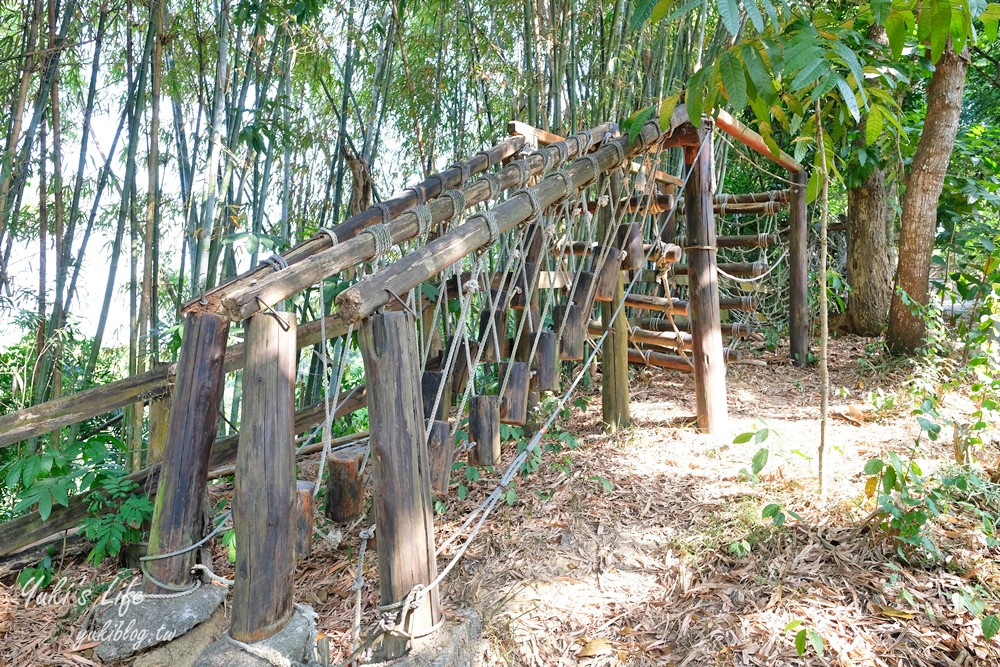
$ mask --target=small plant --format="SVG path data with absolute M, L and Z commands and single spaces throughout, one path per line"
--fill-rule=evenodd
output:
M 812 646 L 818 657 L 822 656 L 825 650 L 825 642 L 819 632 L 811 628 L 804 626 L 804 621 L 800 619 L 796 619 L 787 624 L 785 628 L 786 632 L 797 630 L 794 639 L 795 648 L 798 656 L 803 657 L 807 650 L 808 646 Z
M 145 494 L 134 494 L 139 484 L 126 478 L 110 478 L 103 481 L 100 489 L 91 493 L 88 497 L 88 510 L 92 516 L 84 520 L 83 525 L 85 536 L 96 543 L 86 559 L 96 567 L 105 557 L 116 557 L 124 545 L 138 541 L 142 538 L 141 525 L 152 517 L 153 504 Z
M 53 581 L 55 573 L 55 568 L 53 562 L 53 558 L 56 549 L 54 545 L 50 545 L 46 550 L 46 554 L 39 562 L 36 566 L 29 566 L 22 569 L 18 576 L 17 582 L 19 587 L 23 590 L 33 587 L 40 590 L 46 588 Z
M 223 533 L 221 541 L 223 545 L 227 548 L 227 556 L 230 563 L 235 563 L 237 554 L 236 549 L 236 534 L 234 528 L 229 528 Z
M 749 468 L 742 468 L 739 472 L 739 476 L 744 479 L 748 479 L 755 483 L 759 482 L 759 476 L 767 464 L 770 454 L 770 449 L 767 447 L 761 447 L 754 455 L 751 460 L 751 464 Z M 757 444 L 762 444 L 771 436 L 771 430 L 762 422 L 761 426 L 755 426 L 753 430 L 739 434 L 733 439 L 733 444 L 743 444 L 753 441 Z
M 750 542 L 745 539 L 740 539 L 742 540 L 735 541 L 729 544 L 727 548 L 727 552 L 739 558 L 744 558 L 750 554 L 752 550 Z

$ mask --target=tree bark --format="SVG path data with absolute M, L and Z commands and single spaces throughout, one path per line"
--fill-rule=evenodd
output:
M 914 303 L 925 305 L 929 302 L 930 261 L 934 245 L 937 222 L 937 208 L 958 127 L 968 60 L 967 50 L 956 55 L 950 42 L 937 64 L 927 94 L 927 111 L 925 123 L 912 164 L 903 199 L 899 248 L 899 262 L 889 315 L 887 342 L 892 350 L 912 354 L 923 342 L 925 327 L 923 320 L 911 313 L 911 306 L 903 302 L 898 290 L 904 291 Z
M 859 186 L 847 189 L 848 209 L 847 215 L 848 239 L 847 280 L 852 287 L 846 311 L 849 330 L 855 334 L 865 336 L 880 336 L 886 325 L 892 293 L 892 266 L 888 252 L 889 227 L 892 223 L 892 185 L 887 180 L 887 169 L 875 166 L 862 180 Z

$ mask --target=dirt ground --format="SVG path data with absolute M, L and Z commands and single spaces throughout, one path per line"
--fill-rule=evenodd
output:
M 906 408 L 875 412 L 865 395 L 873 389 L 900 391 L 909 369 L 874 368 L 863 338 L 834 339 L 831 350 L 832 417 L 827 426 L 826 497 L 822 500 L 815 486 L 819 437 L 819 380 L 816 368 L 794 369 L 783 352 L 757 354 L 768 366 L 732 365 L 727 376 L 731 427 L 725 436 L 701 436 L 693 429 L 693 383 L 690 375 L 640 368 L 631 382 L 633 427 L 610 436 L 601 428 L 599 388 L 584 391 L 590 404 L 559 423 L 579 440 L 578 448 L 546 453 L 538 471 L 516 480 L 517 501 L 499 504 L 443 587 L 446 614 L 472 605 L 486 622 L 486 665 L 579 665 L 842 665 L 847 666 L 1000 665 L 1000 642 L 983 638 L 979 620 L 956 601 L 963 591 L 975 590 L 989 612 L 999 609 L 997 550 L 970 519 L 948 513 L 935 526 L 935 538 L 950 559 L 934 564 L 908 565 L 898 556 L 894 542 L 868 522 L 874 502 L 865 496 L 864 462 L 889 450 L 907 452 L 921 432 Z M 335 659 L 350 647 L 359 526 L 327 528 L 333 540 L 316 539 L 313 557 L 297 571 L 296 596 L 318 610 L 320 627 L 331 639 Z M 0 616 L 0 665 L 93 664 L 86 649 L 70 650 L 67 632 L 78 622 L 69 611 L 50 606 Z M 463 502 L 451 494 L 436 521 L 440 545 L 496 484 L 499 473 L 484 473 Z M 757 480 L 746 475 L 759 443 L 733 444 L 734 436 L 767 424 L 769 459 Z M 918 443 L 914 451 L 924 473 L 948 464 L 953 452 L 949 443 Z M 369 551 L 363 595 L 364 623 L 371 623 L 377 598 L 374 554 Z M 798 514 L 778 527 L 760 514 L 768 502 Z M 808 639 L 804 655 L 798 656 L 794 638 L 803 629 Z M 14 589 L 6 587 L 1 602 L 16 604 Z M 441 554 L 441 567 L 455 551 L 457 543 Z M 516 455 L 511 443 L 504 464 Z

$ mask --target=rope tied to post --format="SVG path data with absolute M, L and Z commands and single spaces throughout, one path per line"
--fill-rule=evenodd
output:
M 427 205 L 422 204 L 411 209 L 413 214 L 416 216 L 418 224 L 418 235 L 425 235 L 429 229 L 432 222 L 432 217 L 430 209 Z
M 280 271 L 289 267 L 288 262 L 279 254 L 276 253 L 262 260 L 262 264 L 270 266 L 276 271 Z
M 502 190 L 502 186 L 498 176 L 493 173 L 485 173 L 483 179 L 488 183 L 490 190 L 489 199 L 496 199 Z
M 625 151 L 623 146 L 620 141 L 611 141 L 610 144 L 615 152 L 616 156 L 616 160 L 615 165 L 619 165 L 625 161 Z
M 587 162 L 591 167 L 593 171 L 593 175 L 592 179 L 597 179 L 602 172 L 599 161 L 595 155 L 586 155 L 581 158 L 581 160 Z
M 486 223 L 490 235 L 488 243 L 484 248 L 491 246 L 497 242 L 500 236 L 500 230 L 495 216 L 493 212 L 489 210 L 477 214 L 471 219 L 480 218 Z
M 408 191 L 413 193 L 416 197 L 418 201 L 418 205 L 422 205 L 426 203 L 426 198 L 422 190 L 416 186 L 407 186 L 404 190 L 404 192 Z
M 512 193 L 512 198 L 522 194 L 526 195 L 528 197 L 532 210 L 529 220 L 536 220 L 541 218 L 543 214 L 543 210 L 538 196 L 534 189 L 528 188 L 522 188 Z
M 452 202 L 453 210 L 452 217 L 457 217 L 466 209 L 466 198 L 464 192 L 459 189 L 451 189 L 444 192 L 441 196 L 449 198 Z
M 554 144 L 553 146 L 555 147 L 558 154 L 559 162 L 564 163 L 569 159 L 569 148 L 565 141 L 561 141 Z
M 371 235 L 375 244 L 375 249 L 372 259 L 380 259 L 392 246 L 392 242 L 391 233 L 387 225 L 383 224 L 376 224 L 363 231 Z
M 522 159 L 514 160 L 509 163 L 516 168 L 518 172 L 518 177 L 517 186 L 523 186 L 527 183 L 531 176 L 531 170 L 526 160 L 523 157 Z
M 593 144 L 593 136 L 591 130 L 583 130 L 571 136 L 570 138 L 575 140 L 577 144 L 577 151 L 578 155 L 584 155 L 589 151 Z
M 332 229 L 325 227 L 318 228 L 316 233 L 317 237 L 322 234 L 324 234 L 329 237 L 331 243 L 331 247 L 335 247 L 339 244 L 339 240 L 336 234 Z
M 561 168 L 554 172 L 553 176 L 561 178 L 564 184 L 565 192 L 561 198 L 571 198 L 576 192 L 573 182 L 572 177 L 565 168 Z
M 465 183 L 470 179 L 471 173 L 471 168 L 467 162 L 455 162 L 448 166 L 452 169 L 456 168 L 461 171 L 461 184 Z

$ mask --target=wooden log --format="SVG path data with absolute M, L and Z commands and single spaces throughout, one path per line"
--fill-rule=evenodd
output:
M 750 296 L 741 296 L 737 297 L 720 297 L 719 304 L 721 310 L 734 310 L 748 312 L 757 310 L 757 301 L 756 297 Z
M 755 193 L 732 194 L 722 193 L 713 196 L 713 205 L 718 204 L 733 204 L 754 203 L 774 201 L 787 202 L 790 200 L 790 190 L 785 189 L 781 190 L 774 190 Z
M 545 391 L 558 392 L 560 385 L 558 353 L 559 349 L 559 338 L 555 331 L 540 331 L 532 368 L 534 372 L 533 378 L 534 386 L 538 391 Z
M 553 328 L 557 333 L 561 332 L 559 354 L 560 360 L 582 360 L 584 356 L 584 347 L 586 315 L 582 307 L 578 305 L 555 305 L 553 309 Z
M 618 247 L 625 251 L 625 257 L 621 263 L 621 270 L 637 270 L 645 265 L 645 254 L 643 248 L 643 239 L 642 235 L 643 221 L 638 221 L 621 225 L 618 230 L 617 241 Z
M 782 150 L 776 156 L 771 150 L 760 135 L 733 117 L 728 112 L 720 111 L 716 118 L 716 125 L 725 132 L 748 147 L 765 157 L 773 161 L 792 173 L 804 173 L 804 167 Z
M 754 262 L 728 263 L 717 264 L 717 269 L 723 271 L 727 274 L 742 278 L 749 277 L 757 277 L 765 274 L 770 269 L 765 261 L 756 261 Z M 688 276 L 690 272 L 689 264 L 673 264 L 670 268 L 671 275 L 680 276 Z
M 685 189 L 687 233 L 686 252 L 690 262 L 689 287 L 693 341 L 692 353 L 695 381 L 696 409 L 699 430 L 714 434 L 723 433 L 727 427 L 728 413 L 726 401 L 725 374 L 720 323 L 718 276 L 716 258 L 716 234 L 711 202 L 712 141 L 710 133 L 702 138 L 702 145 L 685 147 L 684 154 L 689 176 Z
M 492 237 L 491 226 L 483 216 L 472 216 L 468 222 L 409 254 L 386 269 L 357 283 L 336 297 L 341 319 L 346 322 L 357 322 L 384 306 L 391 298 L 390 293 L 401 294 L 438 274 L 445 268 L 489 243 Z M 532 188 L 542 208 L 547 207 L 595 179 L 593 164 L 576 160 L 566 170 L 568 180 L 557 174 L 548 177 Z M 664 137 L 657 124 L 647 123 L 631 142 L 625 137 L 605 141 L 605 145 L 594 153 L 599 169 L 605 171 L 619 162 L 619 153 L 610 143 L 617 143 L 627 156 L 652 145 Z M 506 233 L 517 225 L 533 217 L 533 207 L 528 194 L 524 192 L 511 197 L 491 210 L 498 233 Z
M 795 365 L 801 367 L 808 363 L 809 347 L 808 263 L 808 228 L 806 194 L 807 175 L 802 171 L 792 174 L 789 225 L 790 232 L 789 239 L 789 320 L 790 354 Z
M 660 266 L 665 266 L 680 261 L 683 253 L 682 247 L 678 245 L 661 241 L 656 241 L 651 244 L 644 244 L 643 249 L 644 253 L 649 253 L 649 260 Z
M 508 328 L 508 314 L 506 309 L 498 309 L 494 310 L 484 310 L 480 312 L 479 331 L 479 344 L 482 349 L 481 362 L 497 362 L 504 358 L 505 344 Z
M 596 282 L 594 294 L 594 300 L 598 302 L 609 302 L 613 300 L 619 276 L 622 269 L 622 264 L 626 257 L 626 253 L 618 248 L 611 247 L 598 250 L 595 256 L 595 263 L 599 257 L 604 257 L 604 261 L 596 272 Z
M 300 563 L 311 557 L 314 520 L 314 497 L 313 493 L 314 487 L 313 483 L 305 480 L 296 480 L 296 499 L 293 513 L 295 525 L 295 537 L 294 550 L 296 563 Z
M 591 271 L 581 271 L 577 280 L 577 284 L 571 295 L 571 302 L 575 305 L 580 306 L 582 310 L 589 313 L 593 308 L 594 303 L 596 296 L 596 274 Z
M 683 300 L 637 294 L 631 294 L 625 297 L 625 306 L 633 308 L 656 311 L 676 315 L 689 315 L 689 303 Z
M 717 215 L 774 215 L 780 212 L 786 203 L 779 201 L 765 201 L 763 202 L 733 203 L 713 202 L 713 213 Z M 684 214 L 684 203 L 682 199 L 678 206 L 678 214 Z
M 513 281 L 514 285 L 513 296 L 510 302 L 510 308 L 517 310 L 522 310 L 531 303 L 533 290 L 537 296 L 537 282 L 538 264 L 531 262 L 523 262 L 519 267 Z
M 204 489 L 224 385 L 223 362 L 229 328 L 228 319 L 210 313 L 200 313 L 188 317 L 184 330 L 176 383 L 171 409 L 168 437 L 150 532 L 148 554 L 152 556 L 173 552 L 189 546 L 201 538 L 204 514 Z M 172 587 L 183 587 L 190 584 L 195 552 L 190 551 L 176 556 L 147 561 L 147 570 L 154 578 Z M 165 592 L 148 580 L 143 584 L 146 593 Z
M 627 354 L 629 363 L 635 365 L 652 366 L 685 372 L 693 372 L 693 366 L 689 358 L 673 355 L 664 354 L 650 351 L 641 351 L 633 348 L 629 348 Z
M 527 422 L 528 410 L 528 397 L 531 374 L 530 365 L 526 362 L 511 362 L 500 366 L 500 381 L 503 382 L 503 378 L 507 377 L 507 383 L 501 396 L 499 417 L 501 423 L 519 425 L 523 425 Z
M 776 234 L 758 234 L 756 235 L 721 236 L 717 238 L 717 247 L 724 248 L 765 248 L 780 244 L 780 237 Z
M 293 513 L 296 500 L 294 441 L 294 407 L 296 371 L 295 319 L 291 313 L 257 314 L 246 322 L 246 369 L 243 386 L 243 406 L 233 501 L 233 521 L 238 546 L 235 568 L 230 634 L 236 640 L 249 643 L 266 639 L 284 627 L 293 613 L 296 524 Z
M 615 289 L 612 301 L 602 303 L 602 324 L 612 329 L 603 344 L 601 362 L 602 411 L 602 422 L 611 433 L 631 425 L 627 350 L 628 348 L 628 325 L 624 308 L 618 308 L 624 299 L 624 275 L 618 271 L 615 276 Z
M 149 429 L 147 459 L 146 467 L 154 465 L 162 461 L 165 452 L 169 427 L 171 398 L 169 394 L 152 398 L 149 402 Z M 167 366 L 168 364 L 162 363 L 157 365 Z
M 435 420 L 430 423 L 428 430 L 428 452 L 430 468 L 430 480 L 432 492 L 438 495 L 446 495 L 450 484 L 451 472 L 455 447 L 450 438 L 450 425 L 448 421 Z
M 686 348 L 682 348 L 669 345 L 665 345 L 658 343 L 645 343 L 637 342 L 633 347 L 643 353 L 650 352 L 658 354 L 662 354 L 664 349 L 669 350 L 670 353 L 676 353 L 683 349 L 690 360 L 690 350 Z M 723 358 L 726 363 L 740 363 L 743 359 L 742 351 L 737 349 L 727 347 L 723 349 Z
M 452 392 L 459 395 L 463 393 L 467 384 L 472 363 L 478 354 L 479 345 L 477 341 L 451 336 L 447 346 L 459 345 L 451 372 L 452 382 Z
M 690 334 L 682 332 L 664 331 L 658 331 L 641 328 L 637 326 L 632 326 L 628 328 L 627 338 L 630 343 L 643 343 L 678 349 L 690 350 L 693 344 Z M 606 329 L 602 322 L 592 320 L 588 326 L 588 332 L 593 336 L 601 336 Z
M 260 303 L 276 303 L 314 284 L 318 281 L 373 258 L 376 249 L 374 237 L 370 234 L 358 234 L 352 238 L 343 239 L 335 246 L 316 251 L 279 272 L 266 273 L 231 290 L 221 298 L 222 307 L 235 319 L 245 318 L 260 308 Z M 415 211 L 406 211 L 387 224 L 392 245 L 416 237 L 420 232 L 420 222 Z M 456 215 L 451 198 L 440 198 L 428 204 L 432 228 Z M 463 188 L 467 208 L 490 199 L 492 188 L 486 180 L 481 179 Z M 558 148 L 549 147 L 525 157 L 531 177 L 542 172 L 548 162 L 541 154 L 545 151 L 558 162 L 560 158 Z M 503 190 L 520 185 L 521 172 L 515 165 L 509 165 L 496 173 Z M 569 157 L 576 157 L 576 140 L 565 143 Z M 607 131 L 595 128 L 595 135 L 602 141 L 607 135 Z M 344 227 L 345 223 L 335 228 L 335 232 Z M 367 224 L 382 222 L 380 218 Z M 395 291 L 400 295 L 407 290 Z
M 463 167 L 456 165 L 430 176 L 411 188 L 407 188 L 385 201 L 389 219 L 394 220 L 424 201 L 437 197 L 445 190 L 462 187 Z M 189 312 L 203 309 L 221 312 L 223 301 L 256 282 L 260 283 L 273 272 L 273 268 L 265 264 L 260 264 L 241 275 L 209 291 L 202 296 L 185 304 L 181 312 Z M 516 154 L 524 145 L 524 138 L 514 137 L 502 142 L 464 162 L 471 175 L 478 174 Z M 370 207 L 331 229 L 340 243 L 353 240 L 363 229 L 383 222 L 383 213 L 379 208 Z M 281 255 L 290 267 L 333 247 L 332 239 L 328 235 L 320 233 L 311 239 L 297 245 Z
M 426 428 L 422 413 L 418 343 L 414 318 L 406 312 L 385 312 L 368 317 L 361 325 L 359 336 L 369 395 L 369 416 L 374 486 L 374 507 L 377 527 L 380 604 L 384 606 L 400 603 L 417 585 L 427 586 L 436 576 L 433 516 Z M 410 637 L 419 637 L 431 631 L 441 619 L 440 594 L 436 588 L 428 591 L 422 603 L 403 620 L 403 629 Z M 379 651 L 379 660 L 393 660 L 409 651 L 409 639 L 399 635 L 385 635 Z
M 728 335 L 745 338 L 761 332 L 758 329 L 743 323 L 723 322 L 721 325 L 721 330 L 724 335 Z M 651 317 L 643 317 L 636 320 L 638 325 L 654 331 L 674 331 L 674 326 L 667 318 Z M 690 322 L 685 320 L 678 320 L 674 323 L 680 332 L 690 333 Z
M 0 417 L 0 448 L 8 446 L 78 422 L 98 416 L 142 400 L 148 400 L 168 394 L 170 387 L 176 380 L 176 367 L 171 364 L 163 364 L 147 372 L 87 390 L 71 394 Z M 298 328 L 298 347 L 306 347 L 320 342 L 322 328 L 319 320 L 315 320 Z M 230 372 L 243 366 L 244 351 L 243 344 L 237 344 L 226 349 L 223 366 L 224 372 Z M 327 338 L 342 336 L 347 332 L 347 326 L 332 316 L 327 316 L 325 328 Z
M 451 408 L 452 395 L 450 383 L 442 371 L 423 371 L 421 379 L 421 386 L 423 402 L 424 418 L 428 420 L 438 419 L 446 420 Z M 436 412 L 433 405 L 438 398 L 439 391 L 441 395 Z
M 340 523 L 350 523 L 362 516 L 364 508 L 364 489 L 361 468 L 364 457 L 364 450 L 347 450 L 347 451 L 331 453 L 327 459 L 328 476 L 326 482 L 326 492 L 324 510 L 326 516 L 332 521 Z
M 492 395 L 471 396 L 469 411 L 469 438 L 475 445 L 470 452 L 470 462 L 477 466 L 495 466 L 499 464 L 501 457 L 500 423 L 500 397 Z
M 658 193 L 654 195 L 639 195 L 619 200 L 618 209 L 624 208 L 626 213 L 638 213 L 644 215 L 661 213 L 671 211 L 675 205 L 675 198 L 669 194 Z M 587 202 L 587 208 L 590 213 L 596 213 L 599 209 L 598 203 L 595 199 Z

